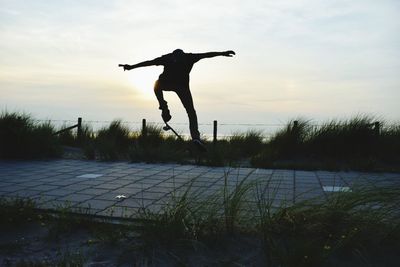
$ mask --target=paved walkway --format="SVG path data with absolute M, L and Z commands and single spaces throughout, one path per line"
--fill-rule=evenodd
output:
M 157 211 L 171 199 L 172 194 L 182 192 L 190 185 L 191 194 L 203 199 L 223 189 L 226 177 L 228 187 L 231 191 L 243 179 L 247 182 L 258 181 L 261 189 L 276 193 L 274 205 L 278 206 L 284 203 L 289 204 L 317 196 L 326 196 L 333 191 L 350 191 L 355 186 L 400 186 L 400 174 L 381 173 L 339 172 L 279 170 L 244 168 L 220 168 L 200 166 L 171 164 L 152 164 L 115 162 L 111 163 L 105 162 L 74 160 L 54 160 L 50 161 L 0 161 L 0 197 L 17 197 L 34 199 L 40 208 L 47 209 L 52 209 L 69 206 L 75 208 L 91 208 L 83 211 L 98 215 L 118 217 L 128 217 L 135 213 L 141 206 Z M 256 201 L 256 193 L 253 189 L 248 192 L 248 202 Z

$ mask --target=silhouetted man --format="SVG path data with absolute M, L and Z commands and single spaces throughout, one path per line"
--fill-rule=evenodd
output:
M 202 59 L 220 56 L 232 57 L 236 53 L 233 51 L 200 53 L 186 53 L 180 49 L 176 49 L 172 53 L 164 55 L 155 59 L 149 61 L 145 61 L 134 65 L 120 65 L 126 70 L 130 70 L 136 68 L 157 65 L 155 66 L 161 65 L 165 67 L 159 78 L 155 83 L 154 90 L 159 103 L 159 108 L 162 112 L 161 116 L 165 122 L 168 122 L 171 118 L 167 103 L 164 99 L 163 95 L 163 91 L 172 91 L 176 92 L 187 112 L 189 119 L 191 136 L 194 142 L 200 143 L 200 134 L 198 130 L 198 126 L 197 117 L 189 85 L 189 74 L 195 63 Z

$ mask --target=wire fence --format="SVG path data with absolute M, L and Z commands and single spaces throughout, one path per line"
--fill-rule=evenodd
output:
M 279 130 L 287 127 L 289 123 L 223 123 L 219 123 L 215 120 L 211 123 L 198 123 L 202 136 L 207 139 L 211 138 L 215 141 L 219 139 L 229 138 L 236 135 L 245 133 L 250 130 L 258 132 L 263 136 L 265 140 L 269 139 Z M 43 120 L 45 119 L 34 120 L 37 122 L 44 122 L 52 124 L 60 130 L 57 132 L 62 132 L 69 129 L 78 128 L 78 135 L 81 130 L 82 124 L 87 125 L 95 131 L 110 125 L 114 121 L 104 120 L 82 120 L 82 118 L 78 118 L 78 120 L 54 119 Z M 145 118 L 140 121 L 119 121 L 133 131 L 141 131 L 150 125 L 160 127 L 165 126 L 165 123 L 157 121 L 147 121 Z M 189 124 L 186 122 L 175 122 L 170 125 L 182 136 L 185 137 L 190 137 L 189 131 Z M 380 122 L 373 122 L 370 126 L 374 128 L 375 131 L 378 135 L 382 126 Z M 309 126 L 315 129 L 323 125 L 321 124 L 309 124 Z M 298 127 L 298 121 L 295 120 L 290 123 L 294 127 Z M 166 131 L 165 135 L 171 135 L 172 133 Z
M 266 138 L 271 137 L 277 130 L 286 126 L 288 124 L 278 123 L 230 123 L 218 122 L 218 127 L 217 138 L 228 138 L 240 133 L 244 133 L 250 130 L 258 131 Z M 65 119 L 38 119 L 34 121 L 41 123 L 45 122 L 50 123 L 59 129 L 68 127 L 77 122 L 77 120 Z M 199 122 L 198 124 L 203 137 L 209 138 L 213 138 L 215 129 L 214 122 L 206 123 L 208 122 Z M 108 126 L 113 121 L 107 120 L 83 120 L 82 123 L 89 126 L 95 131 Z M 185 137 L 190 137 L 189 130 L 189 122 L 174 122 L 170 125 L 181 135 Z M 140 131 L 143 124 L 143 120 L 139 121 L 121 121 L 122 124 L 135 131 Z M 151 125 L 161 127 L 165 125 L 163 122 L 157 121 L 146 121 L 147 125 Z M 167 136 L 170 132 L 166 132 Z

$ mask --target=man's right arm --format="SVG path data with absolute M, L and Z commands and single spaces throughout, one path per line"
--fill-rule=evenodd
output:
M 160 58 L 152 59 L 154 60 L 145 61 L 132 65 L 124 64 L 120 64 L 119 66 L 124 68 L 124 70 L 129 70 L 141 67 L 154 66 L 163 65 L 163 62 L 162 57 L 158 57 Z

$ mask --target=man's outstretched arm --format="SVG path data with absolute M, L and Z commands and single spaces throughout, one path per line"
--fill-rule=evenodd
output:
M 210 58 L 218 56 L 222 56 L 231 57 L 236 54 L 235 53 L 235 52 L 231 50 L 227 51 L 220 52 L 216 52 L 198 53 L 193 55 L 195 55 L 198 57 L 198 61 L 199 60 L 206 58 Z
M 144 61 L 133 65 L 123 64 L 119 64 L 119 67 L 123 67 L 125 72 L 126 69 L 127 70 L 135 69 L 135 68 L 151 66 L 157 65 L 161 65 L 160 58 L 155 58 L 157 59 L 146 61 Z

